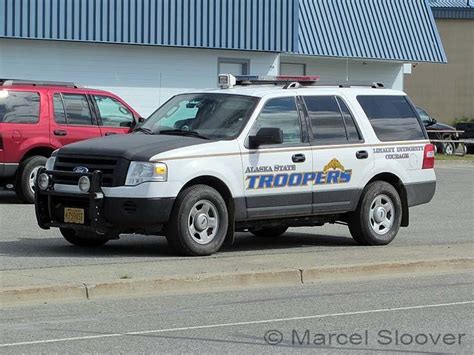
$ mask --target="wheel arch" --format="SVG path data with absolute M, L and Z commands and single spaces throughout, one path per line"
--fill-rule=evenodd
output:
M 409 224 L 409 213 L 407 193 L 405 186 L 400 178 L 396 174 L 388 172 L 384 172 L 376 175 L 369 180 L 365 187 L 371 183 L 375 181 L 383 181 L 388 183 L 392 185 L 397 191 L 400 197 L 402 204 L 402 215 L 401 226 L 406 228 Z
M 51 147 L 47 146 L 39 146 L 32 148 L 25 153 L 21 159 L 20 163 L 31 157 L 36 156 L 42 156 L 48 158 L 50 157 L 52 153 L 55 149 Z

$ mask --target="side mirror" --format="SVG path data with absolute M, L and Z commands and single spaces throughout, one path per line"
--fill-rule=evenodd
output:
M 145 120 L 146 119 L 142 117 L 138 117 L 138 123 L 143 123 Z
M 249 136 L 249 147 L 252 149 L 256 148 L 262 145 L 273 144 L 283 144 L 283 131 L 279 128 L 262 128 L 253 136 Z
M 432 124 L 436 124 L 437 122 L 438 121 L 434 118 L 431 118 L 431 120 Z
M 119 123 L 120 127 L 126 127 L 133 128 L 135 124 L 135 121 L 124 121 Z

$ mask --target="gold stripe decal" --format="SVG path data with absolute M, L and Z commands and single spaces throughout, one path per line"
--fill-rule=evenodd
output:
M 392 142 L 372 144 L 365 144 L 361 143 L 357 144 L 332 145 L 318 146 L 301 146 L 289 148 L 273 148 L 250 150 L 245 152 L 223 153 L 188 156 L 168 157 L 156 159 L 153 160 L 154 162 L 176 160 L 191 159 L 204 158 L 223 157 L 241 155 L 248 155 L 270 153 L 279 153 L 292 152 L 304 150 L 318 150 L 339 149 L 361 147 L 371 148 L 389 146 L 405 145 L 428 144 L 430 140 L 424 140 L 420 141 L 412 141 Z

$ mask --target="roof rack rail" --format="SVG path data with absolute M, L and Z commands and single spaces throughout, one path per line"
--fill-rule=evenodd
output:
M 352 81 L 349 81 L 345 82 L 318 82 L 311 85 L 312 86 L 333 86 L 341 88 L 348 88 L 356 86 L 363 87 L 369 87 L 378 89 L 385 88 L 384 84 L 380 82 L 368 82 L 362 81 L 358 82 L 356 81 L 350 82 Z
M 81 86 L 76 83 L 72 82 L 41 81 L 37 80 L 14 79 L 0 79 L 0 86 L 9 86 L 20 85 L 43 86 L 58 86 L 76 88 L 80 88 Z

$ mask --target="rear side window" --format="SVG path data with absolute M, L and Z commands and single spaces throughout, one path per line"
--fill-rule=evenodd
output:
M 348 108 L 345 104 L 343 100 L 338 97 L 332 96 L 309 96 L 304 98 L 310 120 L 314 142 L 317 144 L 344 144 L 351 142 L 360 141 L 360 136 L 352 116 Z
M 39 119 L 40 95 L 35 92 L 24 92 L 4 90 L 0 90 L 0 123 L 10 123 L 31 124 L 38 123 Z
M 377 136 L 380 141 L 400 141 L 425 139 L 423 131 L 415 112 L 405 96 L 358 96 L 357 99 L 365 112 Z
M 66 116 L 66 121 L 68 125 L 89 125 L 89 126 L 93 124 L 93 120 L 89 103 L 86 95 L 76 94 L 62 94 L 64 109 Z

